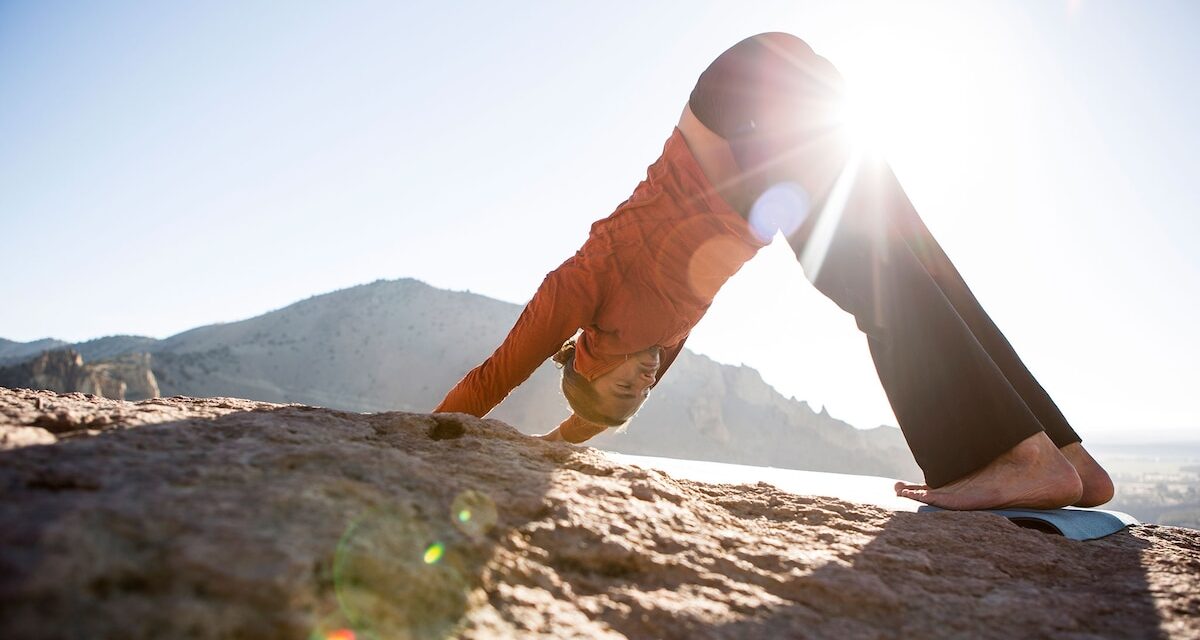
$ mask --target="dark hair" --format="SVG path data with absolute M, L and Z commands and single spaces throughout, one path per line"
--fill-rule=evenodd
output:
M 574 365 L 576 348 L 575 340 L 573 339 L 565 343 L 552 358 L 563 370 L 561 388 L 573 412 L 580 417 L 590 422 L 611 427 L 623 427 L 631 418 L 617 419 L 604 415 L 597 407 L 599 400 L 599 393 L 591 382 L 576 370 Z

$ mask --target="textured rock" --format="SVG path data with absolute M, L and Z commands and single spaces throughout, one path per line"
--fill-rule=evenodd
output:
M 769 637 L 901 638 L 924 637 L 1197 637 L 1200 633 L 1200 531 L 1143 525 L 1097 541 L 1076 542 L 1018 527 L 996 516 L 974 513 L 902 514 L 840 501 L 787 494 L 767 485 L 702 485 L 611 462 L 595 450 L 533 440 L 500 422 L 457 416 L 399 413 L 363 414 L 227 399 L 166 398 L 131 404 L 69 393 L 0 390 L 0 630 L 6 638 L 324 638 L 328 637 L 429 638 L 437 637 L 724 638 Z
M 129 353 L 109 360 L 85 364 L 82 355 L 73 349 L 59 349 L 42 353 L 23 363 L 0 368 L 0 385 L 15 388 L 45 389 L 60 392 L 79 392 L 119 400 L 138 400 L 159 397 L 159 390 L 155 376 L 151 369 L 151 356 L 147 353 Z

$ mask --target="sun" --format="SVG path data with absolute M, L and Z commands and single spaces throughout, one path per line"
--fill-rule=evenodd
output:
M 886 103 L 877 97 L 873 97 L 866 90 L 849 87 L 846 95 L 839 104 L 837 117 L 856 155 L 883 153 L 887 147 L 889 126 L 886 110 Z
M 856 65 L 853 74 L 846 79 L 844 95 L 837 108 L 837 118 L 857 155 L 877 155 L 888 157 L 912 144 L 914 131 L 928 121 L 930 113 L 921 109 L 929 102 L 913 99 L 917 84 L 911 76 L 899 72 L 890 64 Z M 920 87 L 925 94 L 936 100 L 929 87 Z
M 838 117 L 848 137 L 860 151 L 881 155 L 889 160 L 922 157 L 960 141 L 982 122 L 987 122 L 996 107 L 965 88 L 978 86 L 980 75 L 995 78 L 985 86 L 1002 86 L 1010 72 L 1004 65 L 992 65 L 979 69 L 973 61 L 994 59 L 991 49 L 936 20 L 928 25 L 929 32 L 922 34 L 899 34 L 889 30 L 868 30 L 840 42 L 827 55 L 843 78 L 843 92 Z

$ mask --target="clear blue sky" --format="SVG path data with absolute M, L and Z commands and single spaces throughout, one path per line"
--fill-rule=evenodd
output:
M 886 150 L 911 198 L 983 302 L 1085 438 L 1200 438 L 1197 398 L 1200 301 L 1200 158 L 1200 46 L 1194 36 L 1200 5 L 1190 2 L 1122 3 L 1077 1 L 880 3 L 730 2 L 657 3 L 1 2 L 0 12 L 0 338 L 81 340 L 121 332 L 163 337 L 197 325 L 246 318 L 318 293 L 384 278 L 409 277 L 523 304 L 544 276 L 583 242 L 589 225 L 624 200 L 662 148 L 699 72 L 723 49 L 749 34 L 778 29 L 798 34 L 835 63 L 872 107 Z M 782 241 L 777 241 L 728 284 L 688 344 L 720 361 L 754 366 L 777 388 L 864 427 L 893 421 L 854 323 L 808 286 Z

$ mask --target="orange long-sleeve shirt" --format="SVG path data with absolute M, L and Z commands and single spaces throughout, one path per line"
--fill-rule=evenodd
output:
M 719 288 L 767 243 L 754 234 L 744 218 L 718 195 L 690 151 L 677 127 L 633 194 L 609 216 L 593 224 L 584 246 L 546 277 L 497 351 L 461 379 L 434 411 L 461 412 L 483 417 L 580 329 L 574 367 L 590 381 L 616 367 L 630 354 L 658 345 L 664 348 L 657 379 L 661 378 L 680 351 L 688 335 L 707 310 Z

